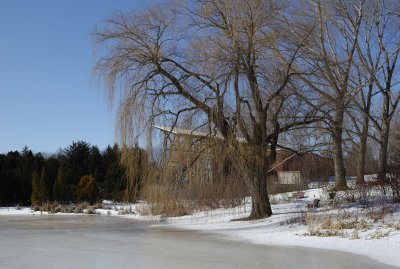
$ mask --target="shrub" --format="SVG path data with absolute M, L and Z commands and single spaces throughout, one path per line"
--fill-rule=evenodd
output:
M 295 224 L 302 225 L 306 224 L 306 220 L 307 216 L 306 213 L 302 212 L 298 213 L 296 213 L 292 215 L 288 218 L 280 222 L 280 225 L 293 225 Z
M 392 193 L 392 196 L 393 202 L 400 202 L 400 168 L 398 167 L 395 168 L 391 168 L 391 172 L 388 176 L 387 175 L 386 182 L 390 189 Z
M 363 183 L 365 184 L 360 184 L 356 185 L 355 192 L 356 190 L 358 200 L 360 204 L 366 207 L 369 205 L 371 199 L 372 189 L 372 184 L 368 183 Z

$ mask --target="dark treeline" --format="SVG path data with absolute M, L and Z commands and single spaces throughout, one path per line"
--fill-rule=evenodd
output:
M 83 141 L 74 142 L 65 149 L 56 154 L 46 157 L 39 153 L 33 153 L 28 147 L 24 147 L 21 152 L 17 151 L 11 151 L 6 154 L 0 154 L 0 206 L 19 204 L 23 205 L 38 204 L 45 202 L 56 201 L 66 203 L 82 201 L 95 202 L 101 199 L 107 199 L 120 201 L 125 200 L 131 200 L 133 196 L 128 196 L 125 175 L 125 169 L 120 165 L 121 149 L 117 144 L 108 147 L 101 152 L 97 146 L 92 146 L 88 143 Z M 140 153 L 140 158 L 144 158 L 145 154 L 140 148 L 136 147 L 131 151 Z

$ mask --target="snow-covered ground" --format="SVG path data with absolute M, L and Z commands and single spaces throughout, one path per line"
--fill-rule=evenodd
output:
M 286 203 L 273 205 L 274 215 L 266 219 L 254 221 L 231 221 L 235 219 L 248 216 L 250 209 L 250 205 L 234 209 L 218 210 L 206 212 L 200 212 L 192 216 L 187 216 L 169 219 L 168 224 L 181 229 L 190 229 L 214 234 L 227 239 L 250 242 L 257 244 L 283 246 L 297 246 L 344 251 L 366 256 L 385 264 L 396 266 L 400 266 L 400 212 L 389 213 L 383 221 L 374 222 L 363 216 L 366 210 L 358 208 L 333 209 L 322 213 L 322 209 L 314 210 L 307 210 L 307 205 L 314 199 L 323 196 L 321 189 L 306 191 L 306 198 L 292 201 Z M 350 215 L 358 222 L 366 221 L 369 227 L 358 229 L 342 229 L 337 236 L 322 237 L 318 236 L 310 236 L 310 227 L 301 222 L 305 219 L 313 216 L 333 214 L 336 219 L 336 214 L 343 215 Z
M 384 210 L 380 207 L 365 209 L 358 205 L 353 204 L 343 205 L 333 208 L 329 205 L 326 192 L 321 189 L 306 190 L 304 199 L 289 199 L 291 194 L 276 195 L 272 197 L 274 215 L 266 219 L 251 221 L 231 221 L 250 215 L 250 203 L 233 209 L 221 209 L 199 212 L 189 216 L 174 217 L 155 225 L 185 229 L 208 233 L 225 239 L 243 241 L 257 244 L 283 246 L 296 246 L 336 250 L 348 252 L 367 256 L 382 263 L 396 266 L 400 265 L 400 207 L 392 206 Z M 145 204 L 115 204 L 106 201 L 101 209 L 96 209 L 96 214 L 117 216 L 142 220 L 153 220 L 160 218 L 156 216 L 143 216 L 138 213 Z M 12 208 L 0 208 L 0 215 L 7 215 L 48 214 L 44 212 L 34 212 L 27 208 L 18 209 Z M 308 209 L 307 205 L 312 203 L 313 199 L 320 199 L 322 206 L 318 209 Z M 309 236 L 314 231 L 320 231 L 322 236 Z M 332 225 L 333 230 L 325 229 L 325 225 Z M 380 212 L 385 212 L 384 216 L 380 217 Z M 340 223 L 335 226 L 336 222 Z M 322 227 L 318 226 L 322 223 Z
M 266 219 L 254 221 L 230 221 L 234 219 L 247 216 L 251 207 L 242 208 L 238 208 L 234 210 L 217 210 L 209 212 L 198 213 L 193 216 L 188 216 L 171 219 L 167 222 L 172 226 L 184 229 L 190 229 L 214 234 L 229 239 L 249 242 L 257 244 L 283 246 L 298 246 L 325 249 L 344 251 L 367 256 L 373 259 L 383 263 L 395 266 L 400 266 L 400 233 L 399 229 L 391 228 L 387 228 L 381 223 L 372 224 L 368 229 L 360 230 L 356 239 L 353 238 L 353 230 L 343 230 L 343 234 L 338 236 L 325 237 L 309 236 L 309 227 L 303 224 L 296 222 L 303 218 L 304 213 L 298 213 L 304 211 L 306 206 L 303 204 L 308 200 L 312 200 L 316 193 L 311 191 L 306 199 L 289 203 L 274 205 L 273 208 L 274 215 Z M 400 213 L 396 212 L 386 217 L 385 223 L 397 223 L 400 219 Z M 357 215 L 356 209 L 348 209 L 348 212 Z M 362 217 L 358 217 L 360 222 Z

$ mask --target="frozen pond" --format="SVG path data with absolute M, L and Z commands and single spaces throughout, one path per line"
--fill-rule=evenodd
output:
M 0 216 L 0 268 L 24 269 L 28 268 L 46 269 L 83 268 L 87 269 L 150 268 L 187 268 L 191 269 L 202 268 L 308 268 L 393 268 L 375 262 L 365 257 L 332 251 L 325 251 L 303 248 L 285 248 L 261 246 L 215 239 L 210 236 L 184 231 L 168 230 L 118 217 L 98 216 Z

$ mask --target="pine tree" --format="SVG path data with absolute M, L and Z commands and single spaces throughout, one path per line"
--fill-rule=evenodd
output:
M 36 171 L 34 171 L 32 177 L 32 186 L 31 203 L 32 205 L 39 204 L 43 203 L 46 199 L 46 190 L 44 182 L 42 176 L 39 176 L 39 173 Z
M 68 196 L 67 179 L 65 168 L 62 166 L 61 166 L 58 168 L 57 177 L 53 187 L 53 194 L 54 200 L 61 202 L 65 202 L 68 200 Z

